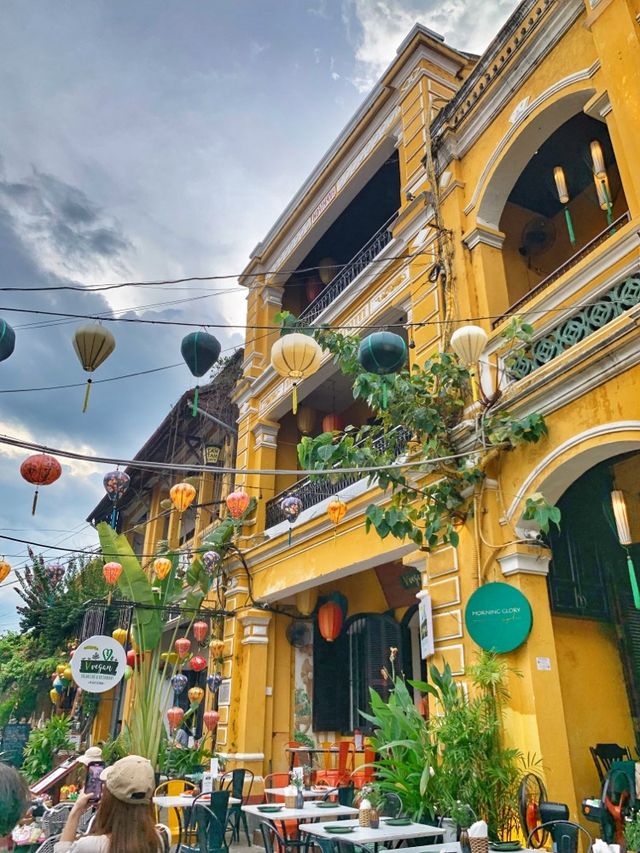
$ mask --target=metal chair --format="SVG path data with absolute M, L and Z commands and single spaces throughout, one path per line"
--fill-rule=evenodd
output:
M 242 806 L 249 800 L 254 780 L 254 772 L 242 768 L 238 768 L 221 776 L 220 783 L 222 790 L 230 790 L 231 796 L 240 800 L 240 804 L 233 804 L 229 807 L 227 820 L 232 829 L 232 841 L 240 842 L 240 827 L 244 828 L 248 846 L 252 846 L 249 833 L 246 815 L 242 810 Z M 244 793 L 245 784 L 248 780 L 248 791 Z
M 60 840 L 61 833 L 47 837 L 38 847 L 37 846 L 35 853 L 53 853 L 54 849 L 54 845 Z
M 308 841 L 297 838 L 288 838 L 282 835 L 272 823 L 260 822 L 259 827 L 262 836 L 265 853 L 285 853 L 285 851 L 294 851 L 297 853 L 305 853 L 309 848 Z
M 263 784 L 265 790 L 268 788 L 283 788 L 290 784 L 289 772 L 275 772 L 264 777 Z M 280 795 L 268 794 L 264 794 L 265 803 L 284 802 L 284 797 Z
M 554 820 L 542 823 L 535 827 L 529 834 L 527 838 L 526 847 L 530 848 L 533 837 L 541 830 L 546 830 L 551 834 L 553 841 L 553 848 L 556 853 L 577 853 L 578 847 L 578 842 L 580 831 L 588 838 L 588 843 L 584 853 L 591 853 L 593 842 L 593 838 L 585 828 L 575 822 L 564 820 Z
M 227 819 L 228 791 L 218 791 L 211 794 L 209 806 L 202 798 L 208 799 L 209 795 L 202 795 L 196 798 L 190 810 L 190 819 L 185 835 L 185 840 L 180 848 L 181 853 L 228 853 L 229 847 L 226 838 Z
M 68 816 L 73 806 L 73 802 L 64 802 L 56 805 L 51 808 L 46 810 L 42 817 L 42 828 L 46 838 L 48 838 L 53 835 L 57 835 L 61 833 L 67 821 Z
M 380 816 L 395 818 L 399 817 L 402 813 L 403 809 L 403 804 L 399 795 L 393 792 L 384 792 L 383 797 L 383 803 L 379 811 Z
M 628 747 L 623 747 L 615 743 L 599 743 L 594 747 L 589 747 L 590 752 L 594 761 L 601 785 L 604 784 L 605 779 L 614 761 L 633 760 L 631 753 Z
M 154 797 L 159 796 L 173 796 L 192 793 L 197 788 L 193 783 L 185 779 L 171 779 L 161 783 L 156 788 L 154 792 Z M 182 814 L 180 809 L 167 809 L 167 824 L 172 835 L 177 835 L 179 841 L 182 837 L 184 829 Z M 161 807 L 155 805 L 155 817 L 156 823 L 161 823 Z

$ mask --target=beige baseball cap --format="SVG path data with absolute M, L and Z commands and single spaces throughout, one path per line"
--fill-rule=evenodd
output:
M 91 763 L 96 762 L 100 762 L 103 760 L 102 749 L 97 746 L 93 746 L 88 748 L 84 754 L 78 758 L 78 761 L 83 764 L 88 766 Z
M 152 765 L 147 759 L 136 755 L 131 755 L 119 760 L 103 771 L 100 778 L 104 781 L 109 792 L 117 799 L 123 802 L 134 804 L 151 804 L 155 785 L 155 777 Z

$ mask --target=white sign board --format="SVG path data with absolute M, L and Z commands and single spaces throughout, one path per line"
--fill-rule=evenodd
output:
M 124 676 L 126 664 L 126 656 L 123 646 L 111 637 L 102 635 L 95 635 L 86 640 L 78 646 L 71 661 L 71 666 L 73 678 L 76 684 L 83 690 L 90 693 L 100 693 L 108 691 L 119 683 Z
M 424 594 L 420 596 L 419 607 L 419 617 L 420 639 L 421 656 L 423 661 L 434 654 L 434 643 L 431 596 Z

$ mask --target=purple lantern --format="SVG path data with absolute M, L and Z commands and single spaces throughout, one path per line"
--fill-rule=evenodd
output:
M 188 677 L 181 673 L 178 673 L 171 678 L 171 683 L 174 690 L 177 694 L 182 693 L 186 687 L 188 682 Z
M 211 576 L 213 573 L 216 567 L 221 561 L 221 555 L 217 551 L 211 550 L 204 553 L 202 557 L 202 561 L 206 572 Z
M 222 675 L 217 672 L 208 676 L 206 680 L 207 686 L 211 692 L 215 694 L 219 689 L 222 682 Z
M 57 586 L 61 581 L 65 573 L 65 567 L 58 563 L 54 563 L 47 565 L 45 570 L 50 584 L 52 588 Z
M 291 526 L 297 519 L 303 508 L 302 500 L 295 496 L 289 496 L 281 499 L 279 506 L 285 517 L 289 522 L 289 545 L 291 545 Z
M 117 469 L 106 474 L 103 479 L 103 485 L 107 494 L 113 505 L 110 524 L 115 530 L 117 517 L 116 507 L 118 500 L 124 496 L 130 484 L 130 477 L 123 471 Z

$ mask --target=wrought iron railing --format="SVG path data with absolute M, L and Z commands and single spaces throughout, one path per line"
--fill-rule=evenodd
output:
M 273 527 L 286 519 L 279 505 L 285 497 L 294 496 L 298 497 L 302 503 L 303 511 L 362 479 L 366 475 L 360 474 L 347 474 L 331 481 L 325 478 L 319 479 L 307 477 L 290 487 L 282 491 L 266 503 L 266 529 Z M 373 442 L 374 449 L 380 452 L 391 447 L 399 455 L 405 450 L 411 433 L 401 426 L 388 435 L 381 436 Z
M 326 286 L 321 292 L 302 312 L 299 318 L 305 325 L 311 325 L 326 308 L 333 303 L 360 273 L 364 271 L 389 243 L 393 237 L 390 226 L 397 217 L 396 212 L 369 240 L 365 245 Z
M 534 342 L 527 353 L 520 357 L 509 371 L 513 379 L 521 379 L 557 357 L 615 319 L 627 310 L 640 304 L 640 274 L 636 274 L 619 282 L 592 303 L 578 311 L 557 325 L 549 332 Z
M 536 285 L 517 301 L 502 315 L 491 324 L 494 329 L 506 319 L 518 313 L 522 307 L 542 292 L 574 266 L 612 236 L 619 228 L 630 220 L 630 213 L 626 212 L 615 220 L 578 251 L 571 256 L 560 266 Z

